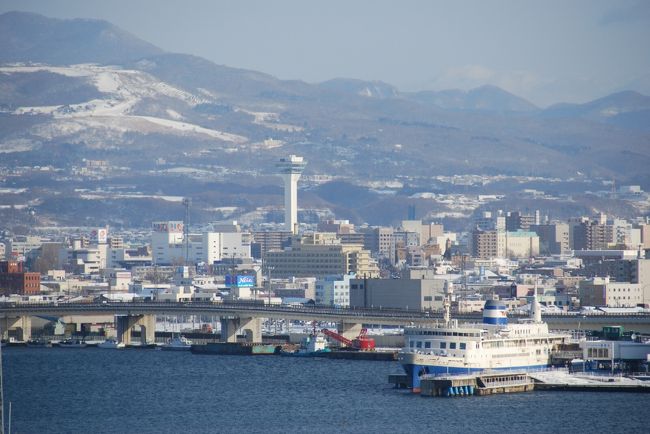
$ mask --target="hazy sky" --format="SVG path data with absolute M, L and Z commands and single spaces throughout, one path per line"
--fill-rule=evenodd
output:
M 57 18 L 83 17 L 105 19 L 166 50 L 199 55 L 220 64 L 262 71 L 284 79 L 298 79 L 314 82 L 340 77 L 385 81 L 403 90 L 459 88 L 467 89 L 484 84 L 495 84 L 541 105 L 562 101 L 582 102 L 630 87 L 650 95 L 650 0 L 565 0 L 459 1 L 407 0 L 247 1 L 81 0 L 2 0 L 0 12 L 12 10 L 30 11 Z

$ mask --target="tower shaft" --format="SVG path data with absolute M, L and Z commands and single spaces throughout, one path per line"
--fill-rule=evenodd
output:
M 285 216 L 284 220 L 286 230 L 296 233 L 297 219 L 297 182 L 301 175 L 300 173 L 293 173 L 291 174 L 283 174 L 284 186 L 285 193 L 284 194 Z
M 287 158 L 283 158 L 276 164 L 284 182 L 285 227 L 288 232 L 296 233 L 298 225 L 297 214 L 298 205 L 297 204 L 297 183 L 306 164 L 303 158 L 295 155 L 291 155 Z

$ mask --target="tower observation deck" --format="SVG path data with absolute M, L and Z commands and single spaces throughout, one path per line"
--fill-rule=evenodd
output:
M 293 233 L 297 233 L 297 183 L 306 165 L 306 161 L 301 156 L 291 155 L 287 158 L 281 158 L 276 165 L 284 181 L 285 216 L 285 229 Z

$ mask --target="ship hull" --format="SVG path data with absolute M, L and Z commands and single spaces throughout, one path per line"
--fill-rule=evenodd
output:
M 205 345 L 192 345 L 191 348 L 192 353 L 197 354 L 228 355 L 272 355 L 279 352 L 279 346 L 272 344 L 255 344 L 233 343 L 209 343 Z

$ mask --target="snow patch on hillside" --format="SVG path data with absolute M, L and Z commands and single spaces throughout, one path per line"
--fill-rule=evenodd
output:
M 243 143 L 247 141 L 247 138 L 242 136 L 223 132 L 216 130 L 204 128 L 193 124 L 170 120 L 147 116 L 132 116 L 130 117 L 147 120 L 152 123 L 183 132 L 190 132 L 207 135 L 222 140 L 237 143 Z
M 175 120 L 182 120 L 184 119 L 182 115 L 181 115 L 177 112 L 171 109 L 166 109 L 166 112 L 169 117 Z
M 133 113 L 134 107 L 145 98 L 166 97 L 181 101 L 190 107 L 214 101 L 201 96 L 192 94 L 160 81 L 149 74 L 140 71 L 122 69 L 115 67 L 84 64 L 64 67 L 41 65 L 17 65 L 0 67 L 0 73 L 30 73 L 38 71 L 46 71 L 71 77 L 85 77 L 107 97 L 76 104 L 49 106 L 20 107 L 12 112 L 16 115 L 50 115 L 55 121 L 33 127 L 31 132 L 41 137 L 51 139 L 59 135 L 65 136 L 82 133 L 84 129 L 89 127 L 101 130 L 114 129 L 119 135 L 130 131 L 147 132 L 171 131 L 177 134 L 196 134 L 239 144 L 249 141 L 246 137 L 200 126 L 182 121 L 184 116 L 173 110 L 167 108 L 166 113 L 172 120 L 149 116 L 141 116 Z
M 254 117 L 253 123 L 271 129 L 278 131 L 291 132 L 298 132 L 303 131 L 304 128 L 298 126 L 280 123 L 280 116 L 278 113 L 268 112 L 257 112 L 248 110 L 241 108 L 236 108 L 235 111 L 242 112 Z

